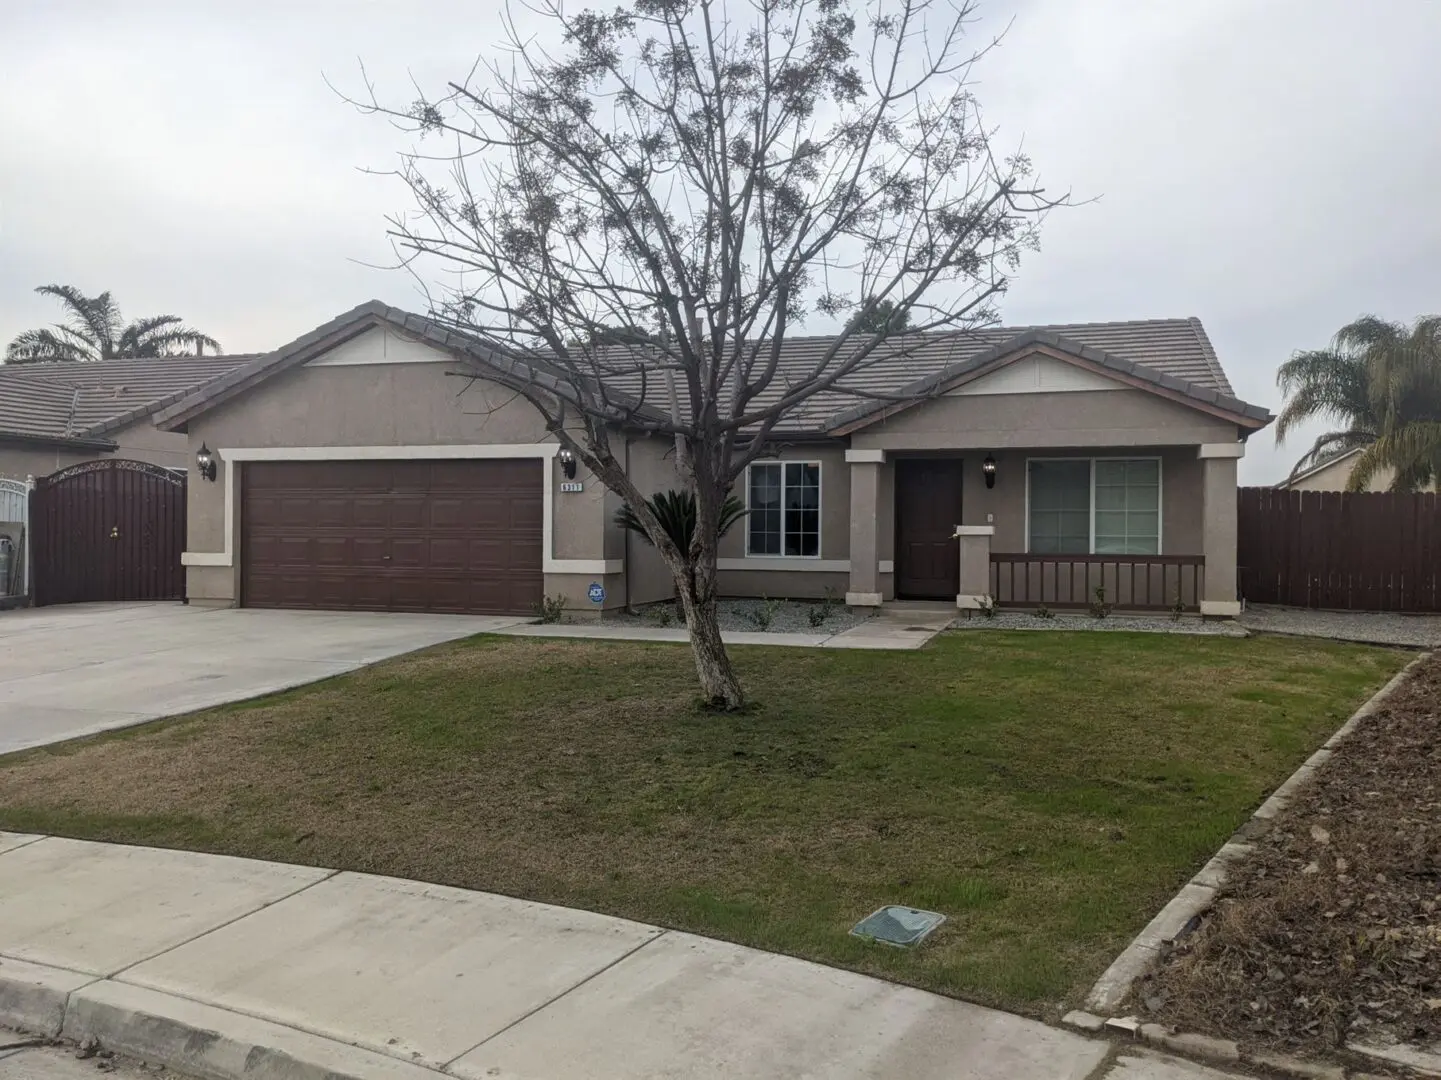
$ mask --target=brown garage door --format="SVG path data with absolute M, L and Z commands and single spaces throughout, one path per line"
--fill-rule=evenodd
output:
M 542 596 L 542 463 L 535 459 L 516 460 L 452 461 L 258 462 L 245 464 L 242 485 L 242 602 L 245 606 L 476 613 L 529 613 Z

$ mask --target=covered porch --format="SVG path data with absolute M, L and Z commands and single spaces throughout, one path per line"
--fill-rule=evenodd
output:
M 853 446 L 845 453 L 850 482 L 849 604 L 867 606 L 894 600 L 948 600 L 963 610 L 990 605 L 1023 609 L 1086 609 L 1097 603 L 1114 610 L 1198 612 L 1210 616 L 1234 616 L 1240 610 L 1236 597 L 1236 470 L 1245 444 L 1236 440 L 1182 445 L 987 447 L 935 449 Z

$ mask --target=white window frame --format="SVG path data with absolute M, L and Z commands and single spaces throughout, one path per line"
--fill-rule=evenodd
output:
M 1095 555 L 1096 475 L 1096 461 L 1155 461 L 1157 466 L 1157 555 L 1165 554 L 1164 533 L 1164 466 L 1162 456 L 1151 454 L 1131 455 L 1127 453 L 1095 456 L 1061 456 L 1027 457 L 1025 461 L 1025 483 L 1024 502 L 1025 506 L 1024 539 L 1025 554 L 1030 554 L 1030 515 L 1031 511 L 1030 490 L 1030 462 L 1071 462 L 1084 461 L 1088 463 L 1089 477 L 1089 530 L 1087 555 Z M 1121 559 L 1147 557 L 1139 554 L 1119 554 L 1114 557 Z M 1066 555 L 1056 555 L 1063 559 Z
M 747 559 L 780 559 L 800 561 L 820 560 L 823 553 L 824 513 L 824 467 L 820 459 L 767 459 L 753 462 L 746 467 L 745 484 L 745 499 L 747 514 L 745 533 L 745 553 Z M 788 555 L 784 553 L 785 543 L 785 501 L 786 483 L 784 466 L 791 464 L 815 466 L 817 476 L 817 550 L 815 555 Z M 759 466 L 781 466 L 781 554 L 753 553 L 751 549 L 751 536 L 749 525 L 750 498 L 751 494 L 750 469 Z

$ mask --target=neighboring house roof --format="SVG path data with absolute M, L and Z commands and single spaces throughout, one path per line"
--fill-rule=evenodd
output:
M 1232 418 L 1253 429 L 1271 421 L 1269 410 L 1237 400 L 1198 319 L 1188 318 L 1030 327 L 996 327 L 971 331 L 902 336 L 885 342 L 879 359 L 845 379 L 839 387 L 815 395 L 798 405 L 777 432 L 844 433 L 905 406 L 883 398 L 937 393 L 1017 357 L 1018 351 L 1039 344 L 1080 364 L 1104 371 L 1122 381 Z M 429 318 L 372 300 L 217 381 L 156 415 L 157 424 L 174 428 L 275 374 L 378 325 L 387 325 L 484 366 L 528 366 L 541 383 L 558 384 L 555 373 L 505 357 L 478 339 Z M 667 392 L 658 379 L 641 380 L 644 355 L 637 350 L 614 348 L 602 359 L 607 387 L 627 402 L 659 415 L 668 408 Z M 808 376 L 834 337 L 786 338 L 773 384 L 753 402 L 757 409 L 777 400 L 789 386 Z
M 1295 484 L 1309 478 L 1338 463 L 1359 454 L 1363 448 L 1357 447 L 1330 456 L 1309 468 L 1285 479 L 1274 486 L 1279 489 L 1286 489 L 1291 487 Z
M 0 365 L 0 438 L 11 437 L 29 441 L 114 448 L 108 434 L 190 394 L 207 383 L 255 359 L 255 353 L 224 356 L 177 357 Z

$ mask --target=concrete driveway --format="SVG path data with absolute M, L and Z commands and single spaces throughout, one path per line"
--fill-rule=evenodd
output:
M 0 754 L 252 697 L 319 680 L 427 646 L 524 622 L 523 618 L 411 614 L 205 609 L 173 603 L 85 604 L 0 612 Z

